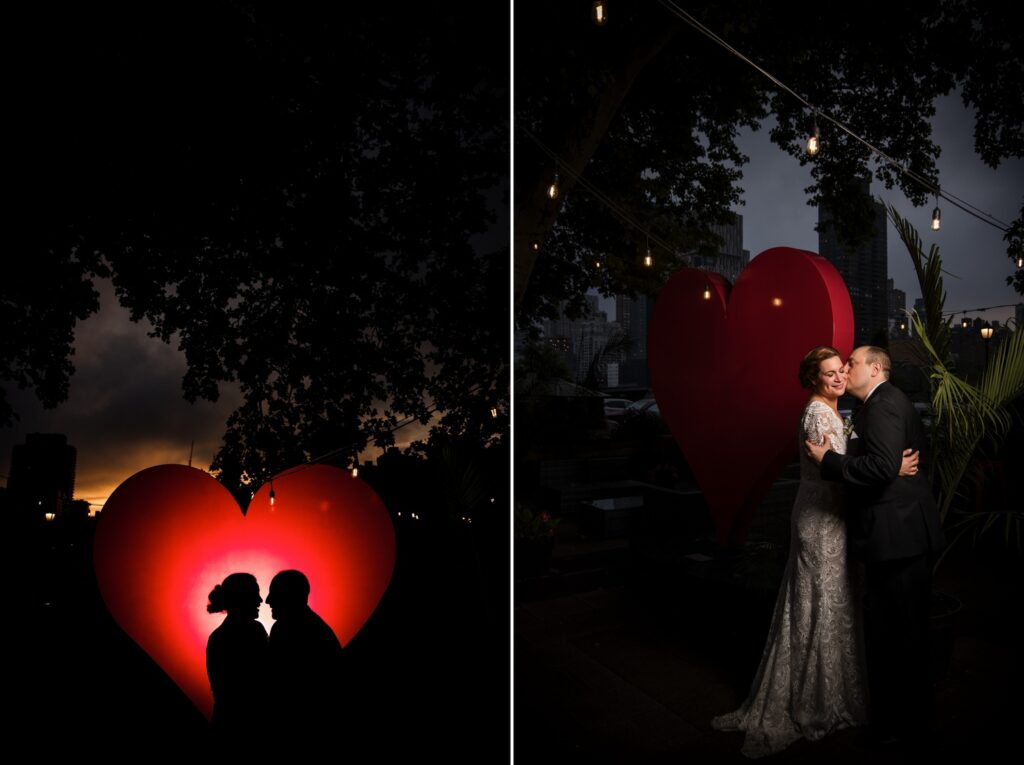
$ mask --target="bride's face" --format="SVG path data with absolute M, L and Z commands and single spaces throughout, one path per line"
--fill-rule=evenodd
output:
M 823 397 L 830 399 L 837 399 L 846 391 L 847 375 L 846 367 L 839 357 L 831 357 L 820 362 L 816 392 Z

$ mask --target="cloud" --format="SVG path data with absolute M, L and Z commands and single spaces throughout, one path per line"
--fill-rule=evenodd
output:
M 77 449 L 76 496 L 101 503 L 118 484 L 140 469 L 165 462 L 187 463 L 191 442 L 195 440 L 194 466 L 207 468 L 219 446 L 227 417 L 240 403 L 240 394 L 235 386 L 222 386 L 220 401 L 190 404 L 182 397 L 181 380 L 186 370 L 184 355 L 175 348 L 147 335 L 150 326 L 147 322 L 131 323 L 127 311 L 117 303 L 111 284 L 104 280 L 97 285 L 101 294 L 100 311 L 77 326 L 73 374 L 68 401 L 53 410 L 45 410 L 30 391 L 11 391 L 11 398 L 22 419 L 14 427 L 0 431 L 0 465 L 6 474 L 13 444 L 23 443 L 26 435 L 33 432 L 64 433 Z

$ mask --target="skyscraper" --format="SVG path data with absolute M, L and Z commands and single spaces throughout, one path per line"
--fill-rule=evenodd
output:
M 879 331 L 885 332 L 888 328 L 889 292 L 887 288 L 887 223 L 885 207 L 879 202 L 872 200 L 875 213 L 874 235 L 869 239 L 854 246 L 839 241 L 831 224 L 832 216 L 830 211 L 823 207 L 819 207 L 819 254 L 829 260 L 837 269 L 845 281 L 851 299 L 854 316 L 854 344 L 859 345 L 871 343 Z M 869 193 L 866 181 L 863 186 L 864 193 Z
M 910 321 L 906 314 L 906 292 L 894 287 L 894 280 L 890 278 L 887 282 L 889 331 L 891 337 L 895 334 L 907 335 L 909 331 Z M 906 329 L 900 329 L 901 324 Z
M 641 294 L 634 298 L 623 295 L 616 296 L 616 315 L 617 321 L 628 340 L 628 346 L 619 365 L 619 384 L 643 387 L 649 386 L 649 376 L 647 368 L 647 340 L 648 324 L 654 300 L 649 296 Z
M 68 445 L 65 434 L 46 434 L 35 433 L 26 435 L 26 443 L 13 446 L 8 490 L 15 505 L 29 510 L 60 515 L 68 510 L 73 499 L 77 453 L 75 447 Z
M 749 251 L 743 248 L 743 216 L 735 213 L 733 222 L 726 224 L 713 224 L 709 228 L 723 240 L 721 247 L 717 256 L 704 256 L 697 253 L 690 253 L 691 265 L 697 268 L 703 268 L 722 275 L 734 284 L 750 259 Z

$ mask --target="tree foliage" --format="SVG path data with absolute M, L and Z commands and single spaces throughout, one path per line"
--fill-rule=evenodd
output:
M 221 384 L 238 384 L 245 402 L 231 415 L 216 466 L 231 485 L 337 448 L 346 462 L 368 444 L 390 445 L 395 424 L 410 417 L 425 423 L 437 409 L 436 428 L 485 441 L 501 428 L 489 410 L 507 395 L 507 252 L 500 238 L 482 245 L 508 172 L 508 51 L 500 13 L 492 34 L 479 34 L 491 19 L 430 2 L 415 15 L 397 7 L 307 6 L 222 2 L 176 5 L 173 13 L 144 5 L 112 10 L 78 7 L 53 16 L 26 11 L 19 55 L 28 72 L 17 95 L 18 139 L 26 159 L 20 170 L 19 260 L 39 265 L 37 295 L 4 283 L 4 312 L 45 304 L 44 336 L 34 337 L 20 324 L 5 342 L 5 380 L 35 384 L 44 404 L 53 405 L 66 395 L 72 326 L 97 308 L 91 279 L 111 273 L 119 298 L 135 320 L 148 319 L 160 340 L 178 343 L 188 362 L 182 390 L 189 400 L 217 398 Z
M 652 291 L 695 250 L 717 249 L 710 225 L 728 220 L 730 206 L 738 201 L 745 158 L 734 143 L 741 127 L 757 127 L 770 114 L 775 120 L 770 139 L 802 164 L 812 164 L 808 203 L 844 210 L 838 234 L 850 242 L 869 234 L 873 215 L 869 199 L 859 193 L 860 179 L 873 174 L 889 188 L 897 185 L 917 205 L 928 201 L 928 192 L 823 118 L 818 119 L 824 149 L 812 160 L 804 149 L 815 117 L 803 104 L 671 14 L 666 3 L 617 4 L 606 26 L 594 26 L 578 3 L 516 3 L 518 41 L 527 40 L 516 60 L 516 114 L 515 267 L 517 315 L 521 324 L 558 311 L 564 304 L 576 316 L 583 311 L 585 291 L 593 286 L 605 293 Z M 930 123 L 936 98 L 960 87 L 966 104 L 976 110 L 976 151 L 990 165 L 1022 155 L 1024 86 L 1019 35 L 1006 12 L 972 0 L 918 1 L 885 7 L 884 13 L 860 12 L 826 4 L 782 7 L 754 2 L 687 4 L 688 12 L 793 89 L 919 175 L 939 183 Z M 563 194 L 553 202 L 544 193 L 555 171 L 559 172 Z M 649 245 L 655 257 L 653 269 L 640 265 Z M 592 188 L 608 198 L 610 205 L 596 200 Z

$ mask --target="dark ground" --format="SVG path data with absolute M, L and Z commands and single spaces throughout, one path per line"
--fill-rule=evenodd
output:
M 514 748 L 516 762 L 579 761 L 625 762 L 746 761 L 739 753 L 743 734 L 712 731 L 710 717 L 735 709 L 745 697 L 763 649 L 785 552 L 754 534 L 746 554 L 721 551 L 710 536 L 632 533 L 629 538 L 586 541 L 563 527 L 547 574 L 516 581 L 514 614 Z M 947 640 L 951 652 L 944 670 L 940 651 L 936 658 L 935 711 L 930 752 L 906 752 L 873 750 L 861 728 L 837 732 L 817 742 L 800 741 L 768 762 L 891 762 L 956 759 L 981 762 L 1013 743 L 1021 718 L 1024 590 L 1020 555 L 1005 551 L 1001 537 L 995 535 L 975 548 L 962 541 L 939 567 L 934 586 L 959 598 L 963 608 L 945 625 L 935 619 L 935 647 Z

